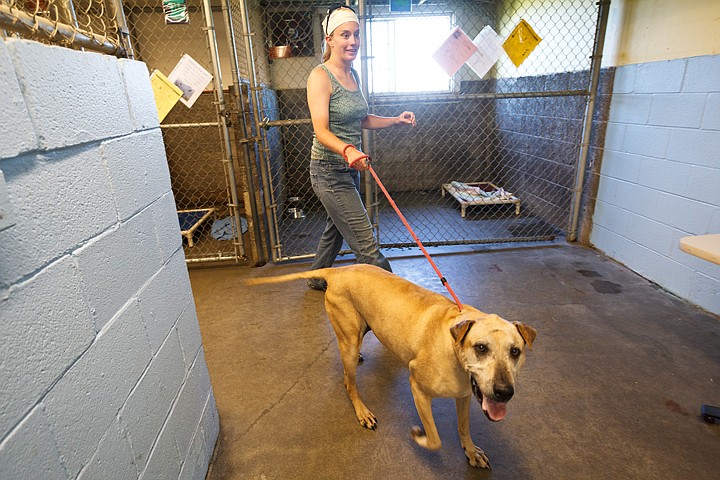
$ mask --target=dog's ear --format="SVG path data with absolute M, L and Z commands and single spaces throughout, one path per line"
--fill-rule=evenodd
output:
M 474 324 L 475 320 L 465 320 L 455 325 L 450 329 L 451 333 L 456 345 L 460 344 L 460 343 L 464 338 L 472 325 Z
M 535 339 L 537 335 L 537 331 L 532 327 L 526 325 L 519 322 L 513 322 L 525 342 L 530 350 L 532 350 L 532 344 Z

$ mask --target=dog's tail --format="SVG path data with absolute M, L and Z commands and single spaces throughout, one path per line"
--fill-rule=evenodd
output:
M 244 284 L 249 286 L 265 284 L 269 284 L 287 282 L 295 280 L 316 278 L 318 279 L 327 280 L 329 273 L 332 269 L 320 269 L 276 276 L 250 278 L 244 280 Z

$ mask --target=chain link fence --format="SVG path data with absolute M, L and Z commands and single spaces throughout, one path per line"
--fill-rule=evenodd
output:
M 388 0 L 353 5 L 362 18 L 366 48 L 356 62 L 372 113 L 393 117 L 407 109 L 416 112 L 417 127 L 366 132 L 363 150 L 372 154 L 374 168 L 423 243 L 429 246 L 550 240 L 567 236 L 578 192 L 578 165 L 591 167 L 598 153 L 609 102 L 609 79 L 601 78 L 599 99 L 593 113 L 596 125 L 588 143 L 587 105 L 592 106 L 592 60 L 599 6 L 592 0 L 530 0 L 524 1 L 412 0 L 412 12 L 395 12 Z M 85 49 L 87 43 L 106 53 L 134 57 L 167 76 L 185 53 L 217 77 L 190 110 L 179 102 L 161 124 L 188 261 L 242 260 L 264 263 L 266 252 L 272 261 L 312 257 L 325 223 L 325 212 L 311 189 L 308 172 L 312 130 L 306 98 L 306 81 L 311 70 L 321 62 L 324 37 L 321 24 L 331 3 L 326 0 L 225 0 L 208 10 L 215 28 L 208 27 L 200 0 L 187 1 L 190 24 L 166 25 L 161 3 L 148 0 L 127 0 L 121 13 L 103 1 L 0 0 L 0 25 L 10 33 Z M 521 42 L 503 50 L 485 73 L 464 64 L 451 76 L 431 56 L 456 26 L 471 40 L 490 27 L 500 41 Z M 414 246 L 414 242 L 368 174 L 361 189 L 382 248 Z M 535 49 L 522 48 L 534 39 Z
M 414 129 L 398 128 L 370 132 L 363 150 L 372 154 L 376 172 L 425 245 L 449 245 L 550 240 L 565 236 L 568 230 L 591 77 L 591 67 L 598 9 L 593 0 L 545 1 L 508 1 L 432 0 L 412 3 L 412 12 L 392 12 L 388 1 L 368 1 L 363 5 L 366 22 L 362 34 L 368 42 L 366 62 L 359 57 L 355 66 L 366 82 L 371 113 L 393 117 L 405 110 L 414 110 L 418 124 Z M 258 63 L 267 66 L 265 95 L 272 95 L 277 101 L 263 104 L 266 134 L 273 148 L 267 153 L 269 181 L 275 194 L 272 215 L 277 231 L 273 252 L 274 261 L 312 256 L 325 223 L 325 212 L 310 187 L 308 169 L 312 132 L 306 98 L 306 80 L 312 68 L 321 62 L 323 37 L 321 22 L 330 6 L 329 2 L 261 0 L 258 12 L 262 23 L 255 41 L 264 47 Z M 518 66 L 504 50 L 488 72 L 481 76 L 465 64 L 451 77 L 431 57 L 453 27 L 459 27 L 472 40 L 489 25 L 502 41 L 512 36 L 534 35 L 541 40 Z M 383 248 L 413 246 L 414 241 L 369 177 L 364 183 L 364 196 Z M 599 103 L 597 115 L 600 121 L 606 113 L 606 103 Z

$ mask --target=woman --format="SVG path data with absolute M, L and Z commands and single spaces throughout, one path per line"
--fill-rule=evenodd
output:
M 390 264 L 380 251 L 373 235 L 373 230 L 359 193 L 360 173 L 368 168 L 368 156 L 361 151 L 361 129 L 382 129 L 397 125 L 415 126 L 416 121 L 413 112 L 404 112 L 397 117 L 380 117 L 368 113 L 368 105 L 360 89 L 358 73 L 351 66 L 357 56 L 360 45 L 359 19 L 351 8 L 342 6 L 330 10 L 323 23 L 326 45 L 322 64 L 312 70 L 307 83 L 307 97 L 314 133 L 311 154 L 310 171 L 312 187 L 327 212 L 326 225 L 311 269 L 331 267 L 345 239 L 358 262 L 372 264 L 391 271 Z M 309 287 L 325 291 L 326 286 L 323 280 L 315 279 L 308 282 Z

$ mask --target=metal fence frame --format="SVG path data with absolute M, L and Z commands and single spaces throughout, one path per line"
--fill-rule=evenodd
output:
M 123 11 L 121 0 L 100 1 L 94 0 L 84 2 L 78 9 L 72 0 L 32 0 L 21 4 L 16 0 L 0 0 L 0 28 L 23 37 L 78 49 L 82 48 L 123 58 L 133 58 L 133 51 L 129 41 L 129 34 Z

